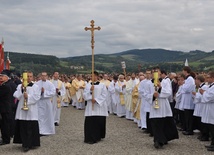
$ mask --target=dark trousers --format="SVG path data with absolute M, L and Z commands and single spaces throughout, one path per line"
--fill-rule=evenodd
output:
M 181 127 L 185 132 L 186 130 L 186 123 L 185 118 L 184 111 L 180 110 L 178 110 L 179 115 L 179 119 L 181 126 Z
M 185 120 L 186 124 L 185 122 L 186 127 L 186 131 L 190 133 L 193 133 L 193 116 L 194 110 L 184 109 Z
M 211 138 L 211 145 L 214 145 L 214 124 L 208 124 L 210 132 Z
M 151 123 L 151 120 L 149 119 L 150 113 L 148 112 L 146 112 L 146 122 L 148 134 L 149 132 L 152 136 L 153 135 Z
M 200 130 L 201 131 L 202 130 L 201 121 L 201 117 L 195 116 L 193 116 L 194 120 L 194 127 L 192 128 Z
M 208 134 L 210 133 L 209 129 L 209 125 L 201 122 L 201 137 L 204 138 L 209 138 L 210 135 Z
M 1 125 L 1 129 L 2 139 L 4 143 L 10 143 L 10 126 L 9 117 L 10 117 L 9 113 L 1 113 L 2 118 Z

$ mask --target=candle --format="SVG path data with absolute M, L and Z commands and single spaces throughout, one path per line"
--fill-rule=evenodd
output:
M 28 80 L 27 73 L 28 72 L 24 72 L 23 75 L 23 83 L 24 87 L 27 87 L 28 83 L 27 78 Z
M 158 72 L 154 72 L 153 77 L 154 75 L 154 85 L 157 86 L 158 82 Z

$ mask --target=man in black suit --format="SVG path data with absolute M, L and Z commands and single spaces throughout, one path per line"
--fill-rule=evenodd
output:
M 6 72 L 2 71 L 0 75 L 0 113 L 2 118 L 1 123 L 1 130 L 2 140 L 0 141 L 0 145 L 10 144 L 10 122 L 11 106 L 11 89 L 9 84 L 8 83 L 9 76 L 8 76 Z

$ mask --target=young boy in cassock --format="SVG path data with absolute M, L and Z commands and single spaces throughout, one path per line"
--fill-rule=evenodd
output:
M 27 74 L 28 78 L 28 84 L 25 92 L 24 89 L 23 84 L 19 84 L 16 91 L 15 90 L 14 97 L 19 100 L 18 106 L 16 112 L 16 118 L 15 116 L 16 122 L 14 139 L 14 143 L 18 143 L 22 144 L 23 150 L 25 152 L 34 147 L 36 147 L 40 146 L 39 126 L 38 121 L 38 109 L 37 102 L 40 98 L 40 94 L 39 87 L 35 84 L 32 83 L 33 78 L 33 74 L 32 72 L 28 72 Z M 24 103 L 26 100 L 27 104 L 28 110 L 23 110 Z
M 178 134 L 176 126 L 172 116 L 172 113 L 170 105 L 168 98 L 169 98 L 172 92 L 171 84 L 170 79 L 165 75 L 167 75 L 165 71 L 161 71 L 161 74 L 162 80 L 158 87 L 159 87 L 159 90 L 154 92 L 154 97 L 157 98 L 158 98 L 158 102 L 159 108 L 156 109 L 154 108 L 155 102 L 154 100 L 152 107 L 151 105 L 150 114 L 151 124 L 154 137 L 154 147 L 158 149 L 162 147 L 166 144 L 169 143 L 167 142 L 174 139 L 178 139 Z
M 209 73 L 207 79 L 208 83 L 210 84 L 208 89 L 207 90 L 201 89 L 198 91 L 202 94 L 202 98 L 201 101 L 204 106 L 204 108 L 202 110 L 202 117 L 201 121 L 204 123 L 206 123 L 209 128 L 210 132 L 211 140 L 211 144 L 207 146 L 204 147 L 206 147 L 208 151 L 214 151 L 214 73 L 213 71 Z
M 85 115 L 84 134 L 84 142 L 89 144 L 93 144 L 98 142 L 102 139 L 105 138 L 106 130 L 106 116 L 108 116 L 108 106 L 106 102 L 107 92 L 106 86 L 98 81 L 98 72 L 95 71 L 94 74 L 94 84 L 93 86 L 92 83 L 88 83 L 85 88 L 84 91 L 83 95 L 85 100 L 87 101 L 87 103 L 85 111 Z M 92 98 L 92 91 L 94 91 L 94 98 Z

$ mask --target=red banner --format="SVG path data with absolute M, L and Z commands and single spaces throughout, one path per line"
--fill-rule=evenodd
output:
M 3 50 L 3 46 L 4 45 L 0 44 L 0 73 L 4 68 L 4 50 L 3 52 L 4 48 Z

